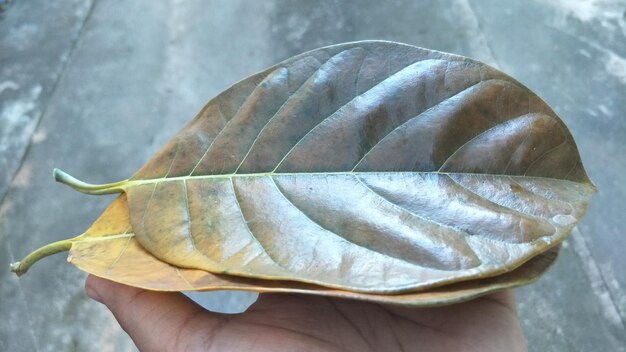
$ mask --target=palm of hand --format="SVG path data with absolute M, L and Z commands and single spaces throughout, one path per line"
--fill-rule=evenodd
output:
M 142 351 L 374 351 L 525 351 L 525 344 L 515 307 L 513 292 L 508 290 L 482 297 L 469 302 L 443 307 L 418 309 L 346 300 L 290 294 L 263 294 L 245 313 L 234 315 L 219 314 L 207 311 L 180 294 L 153 292 L 132 288 L 90 276 L 86 285 L 88 295 L 106 305 Z

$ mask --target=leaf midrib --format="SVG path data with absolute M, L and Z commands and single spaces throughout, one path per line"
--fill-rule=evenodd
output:
M 268 177 L 293 176 L 320 176 L 343 175 L 355 176 L 371 174 L 379 174 L 381 175 L 390 174 L 399 175 L 397 174 L 418 175 L 430 174 L 437 175 L 468 175 L 498 177 L 510 177 L 516 179 L 524 179 L 547 180 L 569 182 L 592 187 L 592 185 L 586 183 L 550 177 L 521 175 L 494 174 L 480 173 L 458 172 L 424 171 L 360 171 L 356 172 L 350 171 L 326 172 L 306 172 L 284 173 L 268 172 L 260 173 L 234 174 L 225 174 L 203 175 L 167 177 L 148 179 L 131 179 L 124 181 L 122 188 L 127 188 L 134 186 L 163 182 L 196 180 L 201 179 L 222 179 L 245 178 Z
M 97 242 L 95 241 L 111 240 L 123 238 L 131 238 L 135 237 L 135 233 L 127 233 L 120 234 L 107 234 L 103 235 L 97 234 L 91 234 L 87 233 L 72 240 L 74 243 Z

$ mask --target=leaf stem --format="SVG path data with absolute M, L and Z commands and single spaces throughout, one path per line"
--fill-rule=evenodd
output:
M 29 254 L 23 259 L 10 265 L 12 271 L 18 276 L 20 276 L 27 272 L 30 267 L 36 262 L 43 258 L 57 253 L 66 251 L 70 250 L 73 242 L 72 239 L 63 240 L 51 243 L 40 248 Z
M 81 181 L 66 173 L 59 169 L 55 168 L 53 172 L 54 179 L 58 182 L 65 184 L 78 191 L 83 193 L 95 195 L 118 193 L 124 192 L 124 186 L 127 182 L 126 180 L 118 182 L 107 184 L 98 185 L 90 184 Z

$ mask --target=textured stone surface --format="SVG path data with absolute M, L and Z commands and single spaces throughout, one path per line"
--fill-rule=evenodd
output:
M 50 174 L 53 167 L 60 167 L 86 181 L 97 183 L 127 178 L 188 121 L 207 100 L 240 79 L 292 55 L 327 44 L 364 39 L 387 39 L 470 56 L 499 67 L 537 92 L 556 110 L 573 132 L 590 175 L 600 189 L 586 217 L 568 242 L 557 265 L 537 284 L 518 290 L 520 312 L 531 351 L 595 350 L 625 351 L 626 283 L 626 263 L 621 251 L 626 247 L 622 217 L 625 209 L 626 137 L 626 100 L 622 97 L 626 91 L 626 5 L 621 0 L 547 1 L 484 1 L 452 0 L 419 2 L 409 1 L 275 1 L 162 1 L 146 6 L 140 2 L 71 0 L 55 1 L 14 1 L 0 17 L 0 196 L 9 188 L 0 206 L 0 265 L 5 265 L 43 244 L 82 232 L 112 198 L 81 195 L 53 182 Z M 0 270 L 0 350 L 21 351 L 93 350 L 93 345 L 104 351 L 134 350 L 132 343 L 104 308 L 86 298 L 82 290 L 84 275 L 58 255 L 47 259 L 19 280 L 6 270 Z M 192 297 L 211 309 L 234 313 L 252 303 L 254 294 L 194 293 Z M 30 142 L 25 158 L 20 157 Z
M 68 63 L 75 45 L 91 9 L 92 0 L 69 0 L 65 1 L 36 1 L 32 3 L 20 2 L 10 5 L 10 13 L 0 14 L 0 171 L 0 200 L 4 197 L 6 190 L 20 163 L 38 122 L 43 114 Z M 35 135 L 35 139 L 43 138 L 43 135 Z
M 624 215 L 626 208 L 626 185 L 623 181 L 626 168 L 626 123 L 626 102 L 624 98 L 626 91 L 626 4 L 622 1 L 581 1 L 509 2 L 509 8 L 503 10 L 496 0 L 485 1 L 471 1 L 479 22 L 501 68 L 538 93 L 564 120 L 575 138 L 588 173 L 599 189 L 593 200 L 588 212 L 569 242 L 573 246 L 572 254 L 565 254 L 555 270 L 551 271 L 537 288 L 532 287 L 520 290 L 521 311 L 525 318 L 528 338 L 537 333 L 537 341 L 545 341 L 545 345 L 531 346 L 536 350 L 589 350 L 596 349 L 626 351 L 626 294 L 624 290 L 626 283 L 626 260 L 622 253 L 626 245 Z M 543 318 L 552 313 L 552 321 Z M 537 309 L 537 304 L 541 304 L 547 309 Z M 548 344 L 556 340 L 562 341 L 556 345 Z M 546 333 L 556 328 L 554 335 Z

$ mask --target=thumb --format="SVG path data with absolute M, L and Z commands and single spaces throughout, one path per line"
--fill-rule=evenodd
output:
M 186 350 L 207 342 L 203 333 L 211 330 L 225 319 L 221 314 L 213 313 L 207 311 L 180 293 L 150 291 L 124 285 L 100 278 L 89 274 L 85 284 L 85 291 L 89 297 L 105 305 L 112 313 L 121 326 L 130 336 L 138 348 L 142 351 Z

